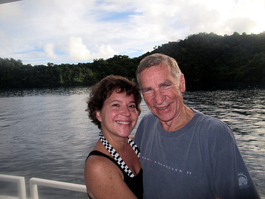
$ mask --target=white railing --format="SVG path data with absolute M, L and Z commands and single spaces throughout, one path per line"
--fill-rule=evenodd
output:
M 8 175 L 0 174 L 0 181 L 10 182 L 15 183 L 17 183 L 18 191 L 18 198 L 21 199 L 26 199 L 26 193 L 25 178 L 23 177 L 18 176 L 14 176 Z M 10 198 L 11 197 L 5 196 L 2 197 L 6 198 Z M 1 199 L 1 195 L 0 197 Z
M 38 199 L 38 192 L 37 185 L 43 186 L 60 189 L 68 190 L 73 191 L 86 193 L 86 186 L 84 185 L 70 183 L 57 181 L 43 179 L 37 178 L 31 178 L 29 182 L 30 182 L 30 189 L 31 199 Z
M 41 186 L 49 187 L 54 188 L 67 190 L 85 193 L 87 193 L 85 185 L 70 183 L 44 179 L 36 178 L 31 178 L 29 181 L 30 189 L 30 193 L 31 199 L 37 199 L 39 198 L 38 193 L 38 185 Z M 17 183 L 18 187 L 18 197 L 19 199 L 27 199 L 26 194 L 25 178 L 23 177 L 15 176 L 0 174 L 0 181 L 13 182 Z M 3 198 L 17 198 L 17 197 L 13 197 L 3 196 L 0 195 L 0 199 Z

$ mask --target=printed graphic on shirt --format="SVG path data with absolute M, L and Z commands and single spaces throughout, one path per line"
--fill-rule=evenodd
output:
M 247 176 L 242 173 L 239 173 L 238 176 L 239 188 L 242 189 L 248 188 L 248 180 Z
M 160 166 L 175 172 L 183 173 L 184 174 L 191 175 L 192 173 L 191 171 L 187 171 L 180 168 L 177 168 L 169 166 L 161 162 L 154 160 L 151 159 L 147 157 L 141 156 L 141 160 L 144 161 L 148 161 L 150 163 L 156 164 Z

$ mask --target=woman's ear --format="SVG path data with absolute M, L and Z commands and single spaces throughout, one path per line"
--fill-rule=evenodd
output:
M 98 109 L 96 112 L 96 117 L 99 122 L 102 122 L 100 112 Z

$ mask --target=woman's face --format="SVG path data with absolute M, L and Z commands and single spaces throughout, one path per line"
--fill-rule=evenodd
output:
M 101 110 L 96 112 L 97 119 L 101 122 L 101 128 L 102 132 L 105 136 L 109 136 L 128 137 L 135 126 L 137 122 L 138 118 L 138 112 L 136 108 L 135 98 L 134 95 L 126 96 L 126 92 L 118 93 L 114 90 L 113 92 L 105 101 Z

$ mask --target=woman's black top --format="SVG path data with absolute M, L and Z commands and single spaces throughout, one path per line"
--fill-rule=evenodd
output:
M 135 195 L 138 199 L 142 199 L 143 197 L 143 172 L 142 167 L 139 173 L 135 176 L 133 177 L 129 177 L 115 160 L 109 156 L 99 151 L 95 150 L 89 154 L 87 158 L 91 155 L 96 155 L 105 157 L 112 161 L 115 164 L 120 168 L 122 172 L 124 177 L 124 181 L 131 190 Z

